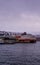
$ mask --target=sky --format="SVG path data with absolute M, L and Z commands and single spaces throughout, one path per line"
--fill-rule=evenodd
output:
M 5 31 L 18 32 L 22 32 L 35 33 L 40 33 L 40 0 L 0 0 L 0 31 Z

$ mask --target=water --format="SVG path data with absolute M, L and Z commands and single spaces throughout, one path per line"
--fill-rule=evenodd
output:
M 22 44 L 24 43 L 20 44 L 22 43 L 16 44 L 14 44 L 10 45 L 12 44 L 7 45 L 9 44 L 0 45 L 0 65 L 40 65 L 40 42 L 36 42 L 38 43 L 32 43 L 34 44 L 30 43 L 26 44 L 27 43 Z

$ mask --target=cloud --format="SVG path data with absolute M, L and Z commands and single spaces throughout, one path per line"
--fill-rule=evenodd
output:
M 4 15 L 2 14 L 1 13 L 0 20 L 0 30 L 15 31 L 13 32 L 17 31 L 15 32 L 24 32 L 22 31 L 31 32 L 40 32 L 40 15 L 35 14 L 31 13 L 26 12 L 28 13 L 19 13 L 15 15 L 11 13 L 13 12 L 10 13 L 8 15 L 8 13 Z M 5 13 L 6 13 L 6 12 L 5 11 Z
M 26 31 L 28 31 L 31 32 L 29 31 L 33 32 L 37 32 L 38 31 L 39 33 L 40 27 L 40 16 L 39 16 L 36 14 L 26 14 L 22 13 L 20 16 L 20 20 L 19 21 L 16 25 L 22 29 L 22 28 Z

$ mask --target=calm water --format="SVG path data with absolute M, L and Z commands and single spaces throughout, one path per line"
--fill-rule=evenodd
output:
M 40 42 L 36 42 L 38 43 L 35 43 L 31 44 L 33 43 L 23 44 L 24 43 L 20 44 L 14 44 L 10 45 L 12 44 L 6 45 L 8 44 L 0 45 L 0 65 L 40 65 Z

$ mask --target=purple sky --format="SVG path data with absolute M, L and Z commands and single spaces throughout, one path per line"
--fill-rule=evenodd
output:
M 40 32 L 40 0 L 0 0 L 0 30 L 3 31 L 7 31 L 20 32 L 24 32 L 25 31 L 30 33 L 31 31 L 31 33 Z

